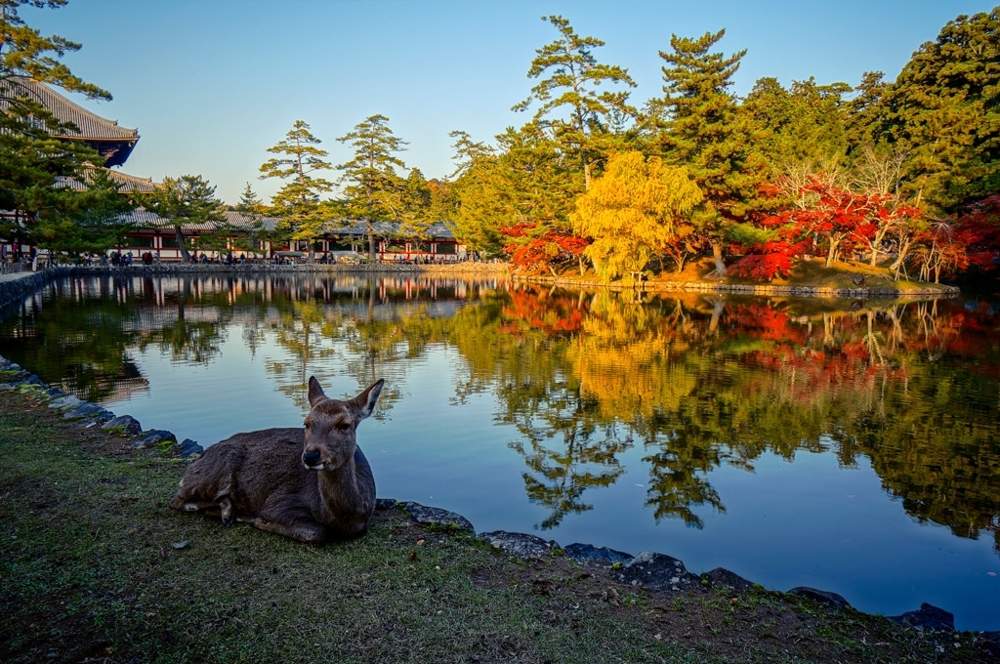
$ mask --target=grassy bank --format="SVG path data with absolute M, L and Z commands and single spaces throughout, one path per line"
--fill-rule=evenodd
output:
M 803 598 L 755 589 L 739 593 L 715 590 L 663 593 L 613 583 L 602 569 L 584 567 L 559 554 L 531 561 L 509 558 L 468 534 L 419 526 L 398 508 L 377 512 L 373 531 L 361 540 L 315 548 L 244 526 L 225 528 L 216 520 L 171 511 L 166 506 L 185 465 L 164 450 L 132 452 L 118 436 L 95 427 L 80 429 L 25 393 L 0 389 L 0 612 L 0 661 L 9 662 L 491 662 L 987 662 L 973 634 L 942 635 L 899 627 L 884 619 L 847 610 L 833 613 Z

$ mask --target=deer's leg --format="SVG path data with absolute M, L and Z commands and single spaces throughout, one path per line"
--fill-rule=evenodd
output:
M 326 527 L 314 519 L 309 511 L 304 506 L 283 504 L 281 501 L 269 502 L 257 518 L 252 521 L 253 525 L 262 530 L 275 533 L 310 544 L 319 545 L 325 543 L 327 531 Z

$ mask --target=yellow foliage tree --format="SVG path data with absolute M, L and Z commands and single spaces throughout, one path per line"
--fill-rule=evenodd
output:
M 669 247 L 680 239 L 679 227 L 702 198 L 702 193 L 685 168 L 665 165 L 659 157 L 645 158 L 641 152 L 631 151 L 613 155 L 608 161 L 604 175 L 593 181 L 590 189 L 577 200 L 576 210 L 571 217 L 577 235 L 591 238 L 592 242 L 584 251 L 605 284 L 622 276 L 627 283 L 632 281 L 632 273 L 641 272 L 651 260 L 668 252 Z

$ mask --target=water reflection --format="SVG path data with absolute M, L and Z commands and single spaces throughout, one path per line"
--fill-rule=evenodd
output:
M 773 454 L 789 460 L 804 452 L 832 452 L 846 469 L 867 458 L 886 489 L 913 519 L 941 524 L 962 538 L 990 537 L 1000 553 L 1000 432 L 998 426 L 1000 347 L 991 303 L 954 300 L 897 304 L 848 303 L 841 310 L 824 301 L 680 296 L 635 296 L 510 286 L 495 280 L 434 280 L 416 277 L 370 279 L 314 274 L 299 277 L 244 276 L 74 279 L 49 285 L 0 324 L 4 355 L 83 399 L 107 403 L 149 388 L 135 355 L 153 349 L 181 366 L 203 366 L 215 362 L 233 329 L 253 356 L 268 343 L 283 350 L 266 358 L 266 373 L 274 388 L 303 408 L 308 375 L 341 370 L 363 386 L 382 376 L 394 386 L 433 345 L 454 348 L 461 360 L 451 367 L 454 406 L 488 393 L 495 401 L 494 424 L 510 428 L 508 448 L 523 458 L 522 477 L 526 497 L 547 513 L 535 526 L 546 530 L 593 508 L 594 499 L 624 477 L 629 450 L 640 449 L 642 466 L 627 471 L 646 475 L 645 502 L 656 521 L 678 520 L 693 528 L 705 527 L 705 511 L 726 512 L 726 498 L 712 485 L 712 471 L 726 465 L 751 473 L 762 456 Z M 379 405 L 384 418 L 405 395 L 388 389 Z
M 509 354 L 521 352 L 532 375 L 515 377 L 524 388 L 500 391 L 507 411 L 558 425 L 518 427 L 532 449 L 514 443 L 531 469 L 551 481 L 544 486 L 526 474 L 527 493 L 553 509 L 543 528 L 554 524 L 567 511 L 587 508 L 578 501 L 586 486 L 605 486 L 617 478 L 615 454 L 631 445 L 610 434 L 609 456 L 600 456 L 605 473 L 581 474 L 570 470 L 589 431 L 623 422 L 642 442 L 649 471 L 648 502 L 657 518 L 680 518 L 689 526 L 703 526 L 693 507 L 705 505 L 724 512 L 724 500 L 708 481 L 712 470 L 725 463 L 752 471 L 755 460 L 769 452 L 791 460 L 797 452 L 833 450 L 843 466 L 855 466 L 860 454 L 869 457 L 886 490 L 899 497 L 910 516 L 948 526 L 957 536 L 975 538 L 988 531 L 1000 553 L 996 522 L 1000 506 L 1000 437 L 997 430 L 998 354 L 992 308 L 986 304 L 945 301 L 851 307 L 846 311 L 825 310 L 824 302 L 656 297 L 641 306 L 609 292 L 582 299 L 527 288 L 513 293 L 498 325 L 508 338 Z M 566 420 L 573 422 L 559 450 L 541 450 L 535 439 L 552 437 Z M 540 454 L 560 462 L 546 467 L 540 464 Z

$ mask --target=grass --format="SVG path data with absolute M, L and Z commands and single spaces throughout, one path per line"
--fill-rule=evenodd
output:
M 134 452 L 113 432 L 76 428 L 26 394 L 0 389 L 0 612 L 0 662 L 318 662 L 972 662 L 981 659 L 972 634 L 945 636 L 903 629 L 881 618 L 853 612 L 832 613 L 804 599 L 756 588 L 739 594 L 707 588 L 684 593 L 660 593 L 614 584 L 603 570 L 582 566 L 563 555 L 534 560 L 513 560 L 466 533 L 421 527 L 398 508 L 377 512 L 373 531 L 359 540 L 315 548 L 242 525 L 225 528 L 216 520 L 172 511 L 166 506 L 185 465 L 160 450 Z

